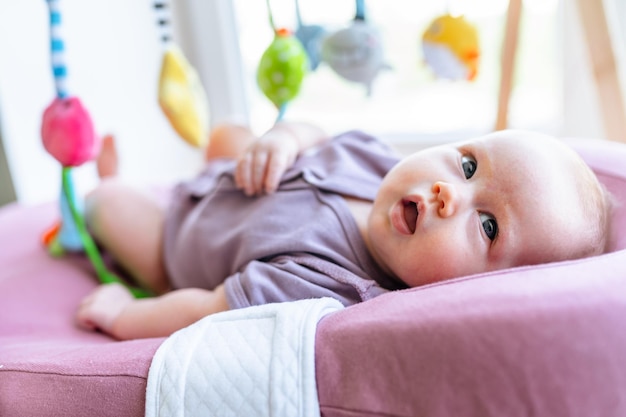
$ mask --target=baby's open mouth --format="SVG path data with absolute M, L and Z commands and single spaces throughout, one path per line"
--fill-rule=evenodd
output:
M 414 202 L 406 200 L 403 200 L 403 205 L 404 219 L 412 235 L 416 229 L 416 224 L 418 216 L 418 211 L 417 204 Z

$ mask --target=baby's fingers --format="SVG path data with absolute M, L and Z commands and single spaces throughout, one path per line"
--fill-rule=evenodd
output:
M 76 320 L 78 325 L 83 328 L 89 330 L 101 329 L 108 332 L 112 327 L 115 320 L 129 304 L 133 302 L 134 298 L 126 287 L 118 283 L 101 285 L 82 301 L 76 314 Z
M 268 161 L 268 152 L 260 151 L 246 153 L 242 159 L 238 162 L 235 174 L 235 182 L 237 186 L 242 189 L 246 195 L 251 196 L 263 192 L 265 175 Z
M 252 155 L 249 153 L 247 153 L 238 161 L 235 174 L 235 182 L 237 187 L 243 190 L 246 195 L 251 195 L 252 193 L 251 167 L 252 163 Z
M 261 151 L 256 153 L 253 159 L 252 174 L 252 178 L 251 178 L 253 194 L 261 194 L 264 190 L 264 186 L 268 163 L 269 157 L 268 153 L 264 151 Z
M 283 174 L 291 164 L 289 155 L 285 153 L 273 153 L 269 159 L 263 185 L 265 192 L 270 193 L 274 192 L 277 188 Z

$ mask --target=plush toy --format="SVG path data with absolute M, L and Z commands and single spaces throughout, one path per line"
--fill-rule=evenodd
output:
M 78 97 L 69 97 L 63 92 L 45 109 L 42 121 L 42 139 L 44 147 L 54 158 L 64 166 L 76 167 L 92 159 L 98 151 L 99 144 L 91 117 Z
M 257 83 L 264 94 L 278 109 L 278 115 L 275 122 L 281 121 L 284 116 L 288 103 L 298 95 L 304 78 L 310 66 L 308 58 L 302 42 L 286 29 L 277 29 L 273 17 L 270 1 L 266 0 L 269 22 L 274 33 L 274 37 L 271 43 L 262 55 L 257 70 Z
M 422 36 L 422 47 L 425 61 L 434 72 L 437 77 L 453 80 L 474 80 L 478 70 L 478 62 L 480 54 L 478 33 L 475 27 L 462 16 L 454 16 L 447 14 L 434 19 Z
M 205 147 L 209 134 L 209 107 L 205 91 L 195 69 L 189 63 L 180 49 L 172 40 L 169 30 L 169 4 L 163 0 L 154 2 L 154 8 L 158 15 L 158 23 L 162 32 L 161 38 L 164 45 L 164 49 L 159 80 L 158 100 L 161 108 L 175 131 L 189 144 L 196 147 Z
M 90 115 L 78 97 L 66 97 L 66 92 L 59 90 L 59 94 L 45 110 L 42 118 L 41 133 L 42 141 L 45 149 L 51 155 L 63 166 L 65 182 L 60 197 L 60 208 L 62 220 L 58 228 L 54 228 L 58 233 L 49 236 L 49 246 L 53 254 L 61 255 L 65 250 L 74 251 L 82 250 L 84 247 L 78 226 L 72 214 L 72 205 L 79 213 L 83 211 L 81 205 L 74 195 L 74 188 L 70 168 L 79 166 L 93 158 L 98 150 L 99 144 Z M 57 69 L 63 68 L 60 64 Z M 65 73 L 64 69 L 60 70 Z
M 75 251 L 83 249 L 83 245 L 78 226 L 72 215 L 72 205 L 79 213 L 81 208 L 75 197 L 70 168 L 79 166 L 93 158 L 99 146 L 90 115 L 77 97 L 68 97 L 61 93 L 44 111 L 41 128 L 41 134 L 44 147 L 63 167 L 64 179 L 68 184 L 64 183 L 60 198 L 60 205 L 62 221 L 58 229 L 57 239 L 50 239 L 52 253 L 61 255 L 65 250 Z M 65 188 L 69 189 L 66 193 Z
M 74 188 L 71 173 L 71 167 L 79 166 L 91 159 L 97 153 L 99 144 L 90 115 L 79 99 L 75 97 L 69 97 L 66 86 L 67 76 L 67 69 L 64 63 L 64 44 L 61 34 L 61 14 L 56 0 L 48 0 L 50 24 L 50 42 L 52 67 L 57 96 L 44 111 L 41 128 L 41 135 L 44 148 L 63 166 L 63 185 L 60 197 L 60 208 L 62 220 L 58 225 L 53 226 L 52 232 L 47 234 L 47 242 L 52 254 L 61 254 L 66 250 L 82 250 L 84 246 L 79 232 L 79 228 L 72 214 L 71 207 L 78 209 L 78 203 L 74 196 Z
M 352 24 L 348 27 L 337 31 L 324 39 L 322 45 L 322 60 L 328 64 L 338 75 L 350 81 L 364 84 L 368 95 L 371 94 L 373 81 L 382 69 L 390 69 L 389 65 L 385 63 L 382 39 L 378 29 L 365 21 L 363 1 L 357 1 L 357 12 Z
M 276 31 L 272 42 L 262 55 L 257 72 L 257 82 L 264 94 L 279 110 L 279 120 L 282 116 L 288 102 L 295 98 L 299 92 L 309 65 L 306 53 L 300 42 L 286 28 Z
M 91 117 L 78 98 L 69 96 L 66 87 L 67 70 L 63 60 L 64 44 L 60 33 L 61 15 L 57 0 L 47 0 L 50 21 L 51 51 L 51 58 L 57 96 L 45 110 L 42 118 L 41 135 L 44 148 L 62 165 L 61 222 L 53 226 L 44 236 L 44 241 L 53 255 L 61 255 L 67 250 L 84 250 L 93 265 L 99 279 L 102 283 L 123 282 L 118 277 L 108 271 L 95 244 L 88 233 L 79 203 L 76 197 L 72 175 L 72 169 L 92 159 L 98 153 L 99 145 Z M 148 294 L 141 289 L 131 288 L 131 292 L 137 296 L 145 296 Z
M 274 37 L 271 43 L 262 55 L 257 70 L 257 83 L 264 94 L 278 109 L 277 123 L 283 118 L 286 110 L 287 104 L 296 97 L 300 90 L 304 78 L 309 68 L 309 63 L 307 55 L 302 43 L 287 29 L 277 29 L 274 23 L 270 2 L 266 0 L 270 26 L 274 32 Z

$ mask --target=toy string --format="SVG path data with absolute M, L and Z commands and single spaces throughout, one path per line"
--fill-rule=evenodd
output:
M 365 19 L 365 7 L 364 0 L 356 0 L 356 11 L 355 15 L 354 20 L 364 21 Z
M 76 226 L 86 253 L 93 266 L 100 281 L 105 284 L 114 283 L 121 283 L 121 280 L 115 275 L 109 272 L 104 263 L 98 249 L 86 228 L 84 218 L 78 210 L 75 204 L 75 200 L 73 182 L 71 174 L 71 167 L 62 167 L 62 182 L 63 192 L 68 203 L 72 218 Z M 150 293 L 142 289 L 134 287 L 128 287 L 132 294 L 137 298 L 149 297 Z
M 62 169 L 62 182 L 63 192 L 70 208 L 70 212 L 79 233 L 88 257 L 93 265 L 99 278 L 104 282 L 112 282 L 100 255 L 91 237 L 87 232 L 84 219 L 74 204 L 75 198 L 72 176 L 71 175 L 71 167 L 64 167 Z
M 278 109 L 278 113 L 277 117 L 275 121 L 275 124 L 281 121 L 283 118 L 285 114 L 287 106 L 287 103 L 283 103 Z
M 274 21 L 270 3 L 270 0 L 266 0 L 267 7 L 268 11 L 268 17 L 270 25 L 273 31 L 276 32 L 277 30 Z
M 297 23 L 298 28 L 302 27 L 303 26 L 303 22 L 301 14 L 299 0 L 295 0 L 295 8 Z

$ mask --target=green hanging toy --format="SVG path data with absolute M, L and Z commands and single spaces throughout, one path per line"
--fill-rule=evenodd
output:
M 309 63 L 306 51 L 299 40 L 288 29 L 275 29 L 269 1 L 267 1 L 270 23 L 274 31 L 274 38 L 272 42 L 262 55 L 257 72 L 257 83 L 264 94 L 277 108 L 279 112 L 277 121 L 281 120 L 284 116 L 287 104 L 298 95 L 304 78 L 309 68 Z

